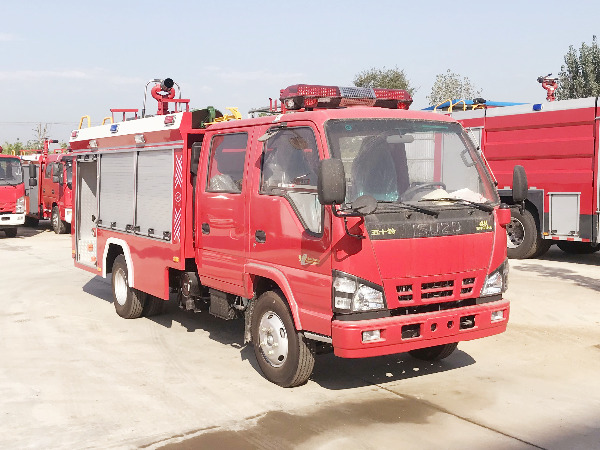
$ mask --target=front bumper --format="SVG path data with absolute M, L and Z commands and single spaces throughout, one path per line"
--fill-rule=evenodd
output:
M 359 358 L 395 354 L 405 352 L 416 349 L 481 338 L 501 333 L 506 330 L 511 303 L 507 300 L 500 300 L 488 303 L 439 312 L 381 318 L 368 320 L 346 321 L 333 320 L 332 325 L 332 344 L 336 356 L 348 358 Z M 363 331 L 380 330 L 381 339 L 375 341 L 363 342 Z M 503 319 L 492 322 L 492 312 L 503 311 Z
M 25 213 L 19 214 L 0 214 L 0 228 L 9 227 L 15 227 L 24 224 L 25 220 Z

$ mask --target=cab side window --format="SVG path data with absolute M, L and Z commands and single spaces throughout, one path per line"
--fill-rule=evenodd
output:
M 317 187 L 317 177 L 319 162 L 318 148 L 313 130 L 307 127 L 295 127 L 281 130 L 266 140 L 263 149 L 262 159 L 260 193 L 266 195 L 275 195 L 285 197 L 291 204 L 306 229 L 317 234 L 322 232 L 322 207 L 318 200 Z
M 215 136 L 212 139 L 209 160 L 208 175 L 206 192 L 218 192 L 241 193 L 244 171 L 244 166 L 248 137 L 247 133 L 235 133 Z
M 53 163 L 49 163 L 48 165 L 47 163 L 45 170 L 45 175 L 44 173 L 45 178 L 50 178 L 52 174 L 52 171 Z

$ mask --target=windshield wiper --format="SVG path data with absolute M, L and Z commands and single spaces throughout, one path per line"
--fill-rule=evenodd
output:
M 441 201 L 455 203 L 459 203 L 464 205 L 468 205 L 487 212 L 491 212 L 494 210 L 494 206 L 490 205 L 486 203 L 479 203 L 472 201 L 460 198 L 448 197 L 442 197 L 444 198 L 426 199 L 422 199 L 418 201 Z
M 398 201 L 399 202 L 389 202 L 379 201 L 378 204 L 384 204 L 387 206 L 396 206 L 402 208 L 406 208 L 414 211 L 419 212 L 436 217 L 439 215 L 439 212 L 426 208 L 406 203 Z M 385 207 L 383 211 L 385 213 Z

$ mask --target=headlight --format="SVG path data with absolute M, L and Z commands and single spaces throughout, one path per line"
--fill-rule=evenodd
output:
M 18 213 L 24 213 L 25 211 L 25 196 L 23 196 L 16 200 L 16 207 L 15 212 Z
M 491 273 L 487 276 L 480 294 L 482 296 L 486 296 L 495 295 L 503 293 L 507 290 L 508 284 L 508 279 L 509 265 L 508 260 L 504 260 L 506 261 L 498 267 L 495 271 Z
M 382 288 L 373 284 L 348 274 L 334 271 L 333 278 L 333 307 L 334 311 L 347 313 L 372 311 L 385 309 L 386 305 L 383 293 Z

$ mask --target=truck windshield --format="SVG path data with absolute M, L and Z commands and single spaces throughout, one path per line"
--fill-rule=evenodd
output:
M 326 122 L 325 128 L 331 156 L 342 160 L 345 168 L 347 189 L 346 202 L 351 202 L 362 195 L 369 194 L 379 202 L 431 203 L 432 205 L 485 204 L 491 205 L 500 202 L 488 173 L 479 155 L 459 124 L 444 122 L 398 119 L 333 119 Z
M 21 162 L 18 158 L 0 158 L 0 185 L 15 185 L 19 184 L 23 182 L 23 176 Z

